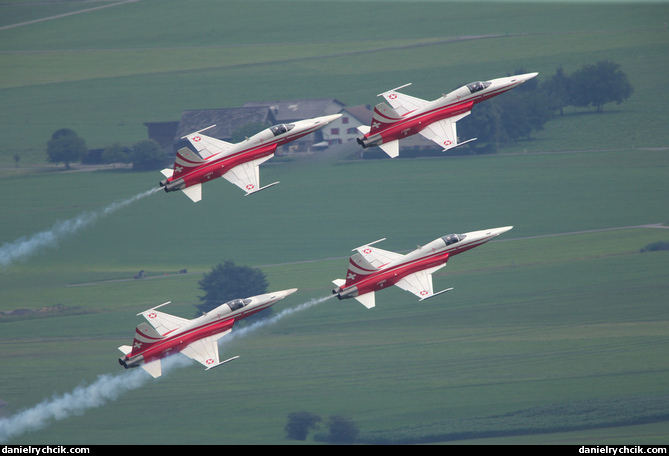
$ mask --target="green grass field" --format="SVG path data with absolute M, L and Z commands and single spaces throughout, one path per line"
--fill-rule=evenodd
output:
M 171 299 L 166 311 L 192 319 L 203 273 L 224 259 L 262 268 L 273 289 L 299 287 L 299 292 L 275 306 L 275 313 L 330 294 L 333 279 L 343 277 L 351 248 L 386 236 L 381 248 L 402 252 L 448 233 L 511 225 L 515 228 L 494 242 L 455 257 L 434 278 L 436 290 L 452 286 L 454 291 L 422 303 L 396 287 L 377 294 L 377 307 L 369 311 L 355 301 L 329 300 L 220 347 L 223 355 L 241 355 L 240 359 L 210 372 L 192 364 L 125 393 L 106 404 L 11 439 L 12 444 L 283 444 L 287 414 L 298 411 L 351 417 L 366 443 L 668 444 L 668 251 L 639 253 L 649 243 L 668 240 L 667 218 L 669 156 L 664 93 L 669 32 L 662 28 L 669 6 L 662 3 L 477 3 L 479 9 L 460 2 L 186 2 L 141 1 L 0 31 L 0 133 L 4 141 L 0 148 L 0 247 L 155 187 L 161 175 L 116 169 L 83 172 L 43 166 L 44 144 L 55 128 L 73 127 L 94 148 L 117 140 L 128 144 L 146 137 L 144 121 L 177 119 L 183 109 L 236 106 L 253 99 L 332 96 L 349 104 L 372 103 L 380 90 L 413 81 L 413 95 L 429 98 L 472 79 L 501 76 L 520 67 L 549 74 L 561 63 L 569 72 L 602 57 L 618 61 L 637 91 L 621 106 L 607 106 L 602 115 L 576 110 L 554 120 L 531 140 L 490 156 L 395 160 L 345 161 L 344 153 L 270 162 L 261 169 L 261 181 L 282 183 L 248 199 L 225 180 L 204 185 L 202 202 L 194 204 L 183 195 L 159 192 L 129 205 L 25 259 L 0 269 L 0 312 L 64 305 L 62 312 L 0 317 L 0 416 L 6 417 L 108 374 L 131 378 L 118 364 L 118 346 L 130 343 L 138 312 Z M 0 27 L 91 7 L 90 2 L 42 5 L 0 3 Z M 455 36 L 510 33 L 500 38 L 414 46 Z M 131 278 L 141 269 L 148 273 L 144 280 Z M 12 158 L 18 152 L 22 157 L 16 170 Z

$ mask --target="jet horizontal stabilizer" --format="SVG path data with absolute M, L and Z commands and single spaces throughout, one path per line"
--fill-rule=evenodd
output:
M 363 295 L 355 296 L 355 299 L 368 309 L 371 309 L 375 307 L 375 293 L 373 292 L 369 292 Z

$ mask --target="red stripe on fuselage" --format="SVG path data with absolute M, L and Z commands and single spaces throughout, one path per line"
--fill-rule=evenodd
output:
M 408 263 L 401 263 L 386 269 L 380 269 L 376 272 L 369 275 L 364 276 L 358 280 L 345 283 L 344 290 L 352 286 L 357 287 L 359 296 L 371 291 L 376 291 L 396 283 L 408 275 L 446 263 L 450 257 L 479 246 L 489 241 L 492 237 L 488 237 L 470 244 L 454 244 L 445 251 L 443 250 Z
M 449 252 L 442 252 L 437 254 L 428 256 L 406 264 L 402 264 L 386 269 L 379 270 L 379 272 L 369 276 L 366 276 L 352 285 L 357 286 L 359 296 L 372 291 L 379 290 L 395 284 L 408 275 L 433 267 L 438 266 L 447 262 L 449 257 Z
M 471 110 L 473 104 L 471 100 L 467 102 L 460 104 L 437 108 L 424 113 L 406 118 L 389 125 L 381 131 L 377 130 L 373 134 L 380 134 L 384 141 L 387 142 L 416 134 L 431 124 L 439 121 L 465 113 Z
M 258 159 L 275 153 L 276 148 L 276 144 L 272 144 L 257 149 L 251 152 L 242 152 L 221 158 L 211 162 L 203 164 L 189 173 L 181 176 L 185 183 L 186 187 L 211 180 L 212 179 L 220 177 L 231 169 L 244 163 Z
M 366 139 L 379 133 L 383 139 L 383 142 L 387 142 L 416 134 L 421 130 L 430 124 L 444 119 L 462 114 L 472 109 L 474 105 L 503 93 L 516 86 L 508 86 L 502 88 L 478 95 L 476 95 L 463 101 L 457 101 L 448 105 L 439 107 L 425 112 L 413 117 L 411 115 L 414 111 L 404 114 L 403 119 L 379 129 L 370 132 L 365 135 Z
M 133 356 L 142 355 L 146 364 L 154 360 L 163 358 L 174 353 L 178 353 L 186 347 L 194 342 L 203 338 L 212 336 L 226 331 L 232 327 L 235 320 L 233 318 L 225 320 L 211 323 L 174 336 L 165 338 L 158 342 L 152 345 L 146 350 L 133 354 Z
M 188 160 L 196 168 L 187 174 L 183 174 L 176 178 L 173 176 L 167 179 L 169 183 L 178 178 L 184 178 L 185 186 L 187 187 L 213 179 L 221 176 L 231 169 L 246 162 L 262 158 L 275 152 L 278 147 L 307 135 L 318 129 L 318 126 L 297 134 L 289 135 L 282 138 L 276 139 L 259 146 L 253 146 L 233 154 L 218 158 L 214 154 L 212 161 L 206 161 L 202 164 Z M 182 160 L 187 160 L 182 156 Z

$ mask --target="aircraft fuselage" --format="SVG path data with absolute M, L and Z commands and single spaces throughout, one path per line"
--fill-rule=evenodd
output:
M 438 238 L 398 259 L 380 267 L 376 270 L 367 275 L 363 275 L 359 278 L 355 277 L 347 277 L 345 286 L 334 288 L 333 293 L 341 299 L 351 298 L 382 289 L 395 284 L 405 277 L 411 274 L 443 265 L 453 256 L 482 245 L 497 236 L 511 229 L 511 227 L 504 227 L 459 234 L 452 234 Z
M 160 183 L 166 192 L 176 191 L 220 177 L 233 168 L 244 163 L 270 156 L 275 153 L 277 147 L 287 144 L 316 131 L 341 116 L 338 114 L 299 121 L 289 124 L 280 124 L 266 129 L 234 145 L 224 152 L 213 155 L 203 161 L 199 156 L 192 156 L 193 160 L 189 160 L 188 156 L 180 158 L 185 162 L 187 168 L 193 167 L 192 171 L 177 178 L 169 177 Z M 248 192 L 255 189 L 247 188 Z
M 374 124 L 368 133 L 357 140 L 364 147 L 370 147 L 396 140 L 402 139 L 416 134 L 431 124 L 448 118 L 462 115 L 470 111 L 474 105 L 499 95 L 514 88 L 526 81 L 536 76 L 536 72 L 509 77 L 499 78 L 488 81 L 471 83 L 461 87 L 433 101 L 418 109 L 405 113 L 397 120 L 380 131 L 375 131 Z M 451 144 L 443 144 L 448 147 Z
M 279 292 L 269 293 L 244 299 L 236 299 L 225 303 L 199 317 L 192 320 L 185 325 L 154 340 L 148 334 L 140 334 L 141 338 L 147 341 L 148 348 L 144 349 L 135 345 L 132 352 L 118 360 L 126 368 L 138 367 L 142 364 L 151 362 L 179 352 L 198 340 L 225 332 L 231 329 L 236 321 L 243 319 L 268 308 L 295 291 L 294 289 Z M 150 320 L 154 317 L 149 313 L 146 317 Z

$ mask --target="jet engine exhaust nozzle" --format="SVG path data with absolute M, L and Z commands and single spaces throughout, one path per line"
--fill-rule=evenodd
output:
M 165 192 L 168 192 L 181 190 L 185 188 L 185 182 L 183 178 L 181 178 L 169 183 L 165 183 L 165 185 L 160 185 L 164 188 Z

